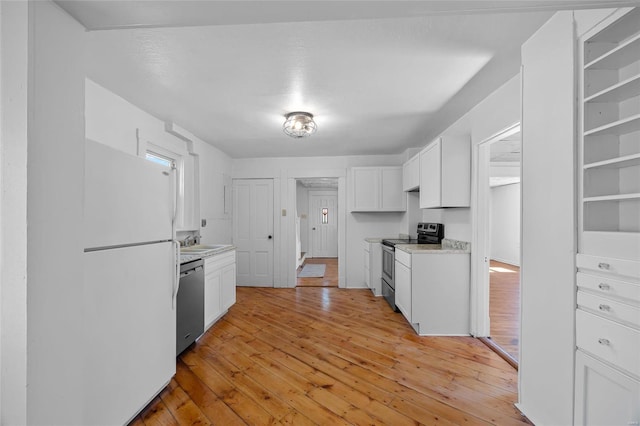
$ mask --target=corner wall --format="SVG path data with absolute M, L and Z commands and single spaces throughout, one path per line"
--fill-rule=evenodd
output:
M 0 141 L 0 333 L 0 424 L 26 424 L 27 420 L 27 243 L 27 188 L 28 106 L 27 89 L 28 85 L 29 27 L 28 2 L 0 2 Z
M 522 134 L 522 219 L 521 298 L 521 353 L 519 371 L 519 407 L 535 424 L 573 424 L 574 357 L 576 220 L 575 205 L 575 89 L 574 50 L 575 44 L 573 11 L 556 12 L 522 47 L 523 65 L 522 93 L 523 101 Z M 539 229 L 544 223 L 544 233 Z
M 48 1 L 29 2 L 30 46 L 27 187 L 27 423 L 31 425 L 44 424 L 83 424 L 82 351 L 84 329 L 82 320 L 83 274 L 76 271 L 83 261 L 82 226 L 83 218 L 84 162 L 84 51 L 85 29 L 55 4 Z

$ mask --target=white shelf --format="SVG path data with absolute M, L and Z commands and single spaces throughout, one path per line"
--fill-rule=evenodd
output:
M 624 259 L 637 259 L 640 254 L 640 183 L 637 178 L 640 171 L 640 142 L 636 136 L 640 129 L 640 111 L 637 104 L 640 98 L 640 8 L 617 11 L 582 40 L 581 49 L 581 58 L 588 62 L 581 67 L 581 87 L 588 92 L 579 102 L 583 131 L 580 136 L 581 154 L 579 184 L 582 188 L 578 208 L 578 252 L 587 254 Z
M 635 166 L 640 165 L 640 153 L 637 154 L 629 155 L 610 159 L 592 163 L 583 165 L 585 170 L 597 168 L 607 168 L 616 169 Z
M 631 133 L 640 130 L 640 114 L 635 114 L 635 115 L 589 130 L 584 132 L 584 136 L 595 136 L 608 134 L 621 135 Z
M 610 51 L 602 55 L 584 66 L 585 70 L 598 69 L 618 69 L 638 61 L 640 57 L 640 33 L 639 33 Z
M 635 9 L 624 14 L 616 23 L 605 28 L 593 36 L 589 38 L 589 42 L 600 43 L 617 43 L 629 37 L 630 35 L 638 32 L 638 22 L 640 22 L 640 9 Z
M 619 201 L 639 199 L 640 201 L 640 193 L 631 193 L 629 194 L 621 194 L 601 196 L 589 197 L 585 197 L 582 201 L 586 203 L 588 202 L 611 201 Z
M 640 75 L 637 75 L 598 92 L 584 99 L 584 103 L 595 103 L 620 102 L 629 99 L 632 97 L 640 95 Z

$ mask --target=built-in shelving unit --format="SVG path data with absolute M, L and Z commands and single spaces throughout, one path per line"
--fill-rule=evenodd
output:
M 640 13 L 637 8 L 625 13 L 620 12 L 621 16 L 610 25 L 583 40 L 580 96 L 581 100 L 580 153 L 580 200 L 579 207 L 581 231 L 579 241 L 580 253 L 599 255 L 610 254 L 617 258 L 640 259 L 640 24 Z
M 574 424 L 587 425 L 614 424 L 638 424 L 640 420 L 640 316 L 640 8 L 616 11 L 582 38 L 580 83 L 579 121 L 579 223 L 576 286 L 576 340 L 575 403 Z

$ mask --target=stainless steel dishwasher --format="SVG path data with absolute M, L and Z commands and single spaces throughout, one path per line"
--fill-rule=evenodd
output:
M 180 273 L 179 286 L 177 297 L 176 357 L 199 337 L 204 333 L 204 261 L 200 259 L 180 265 Z

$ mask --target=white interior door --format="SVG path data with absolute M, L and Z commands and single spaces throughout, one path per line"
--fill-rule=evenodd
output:
M 311 217 L 310 223 L 311 229 L 310 233 L 311 245 L 311 257 L 338 257 L 338 246 L 337 242 L 338 230 L 337 216 L 338 211 L 337 200 L 337 191 L 309 191 L 309 213 Z
M 237 273 L 237 286 L 247 286 L 273 287 L 273 181 L 269 179 L 233 179 L 233 242 L 236 247 Z

